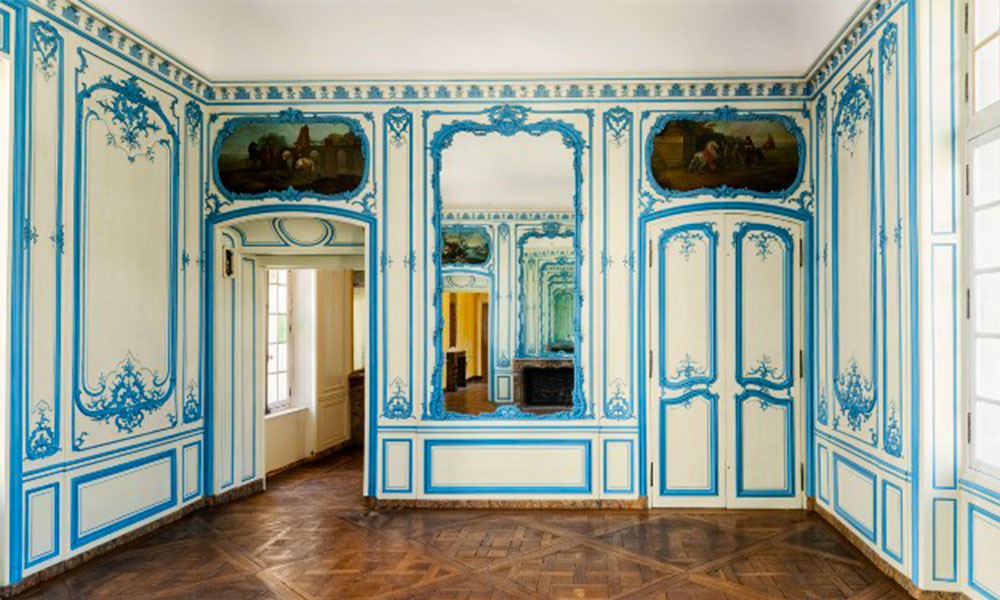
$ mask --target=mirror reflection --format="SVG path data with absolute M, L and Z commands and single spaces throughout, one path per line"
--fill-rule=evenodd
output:
M 441 283 L 438 357 L 441 375 L 441 399 L 447 413 L 469 416 L 484 415 L 520 417 L 555 416 L 573 410 L 577 395 L 576 358 L 579 342 L 579 292 L 576 227 L 578 217 L 574 203 L 576 181 L 572 151 L 557 132 L 538 135 L 517 134 L 457 135 L 441 157 L 438 246 Z

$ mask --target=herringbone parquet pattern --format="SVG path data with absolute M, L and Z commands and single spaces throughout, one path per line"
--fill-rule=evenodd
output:
M 361 456 L 353 451 L 271 478 L 267 492 L 229 505 L 206 509 L 69 572 L 24 594 L 24 600 L 102 600 L 116 598 L 163 600 L 347 600 L 355 598 L 397 600 L 509 600 L 568 599 L 672 600 L 817 599 L 886 600 L 907 598 L 906 594 L 881 574 L 832 529 L 812 514 L 790 511 L 466 511 L 434 510 L 365 511 L 360 503 Z

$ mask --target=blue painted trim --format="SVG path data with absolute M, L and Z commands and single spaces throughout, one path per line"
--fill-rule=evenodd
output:
M 828 484 L 830 482 L 829 471 L 831 467 L 830 454 L 829 448 L 823 444 L 817 444 L 817 462 L 816 471 L 821 480 L 816 487 L 817 496 L 822 503 L 829 505 L 830 503 Z M 825 463 L 826 470 L 823 469 Z
M 382 443 L 382 455 L 381 459 L 382 469 L 382 478 L 381 493 L 394 493 L 409 494 L 413 492 L 413 484 L 414 478 L 413 467 L 414 463 L 413 448 L 413 440 L 409 438 L 383 438 Z M 408 478 L 406 487 L 402 489 L 388 487 L 387 472 L 387 443 L 406 443 L 408 446 Z
M 22 427 L 10 427 L 10 448 L 9 467 L 10 502 L 8 540 L 9 582 L 14 583 L 21 581 L 23 570 L 23 515 L 22 480 L 24 437 Z M 22 293 L 11 293 L 10 362 L 10 423 L 21 424 L 27 403 L 25 369 L 27 363 L 26 314 L 25 300 Z M 27 72 L 30 66 L 28 52 L 28 20 L 24 4 L 13 4 L 12 8 L 15 14 L 14 61 L 13 82 L 27 81 Z M 25 152 L 13 152 L 11 173 L 12 183 L 11 224 L 23 223 L 28 189 Z M 27 85 L 13 85 L 12 148 L 26 148 L 27 106 Z M 24 290 L 26 281 L 23 257 L 25 239 L 23 227 L 11 226 L 11 290 Z
M 821 439 L 830 443 L 839 449 L 850 453 L 854 458 L 864 461 L 869 465 L 882 471 L 893 475 L 909 483 L 912 479 L 912 475 L 911 471 L 897 466 L 863 449 L 851 445 L 847 442 L 826 432 L 818 429 L 815 433 L 816 438 Z
M 934 581 L 950 583 L 954 583 L 958 582 L 959 561 L 958 548 L 959 529 L 958 528 L 958 500 L 953 498 L 933 498 L 931 505 L 932 524 L 931 529 L 932 534 L 931 538 L 933 542 L 931 549 L 932 561 L 931 576 Z M 946 503 L 952 505 L 952 520 L 950 528 L 952 535 L 952 575 L 946 578 L 938 578 L 936 543 L 937 535 L 937 507 L 939 503 Z
M 931 256 L 929 262 L 930 275 L 929 290 L 939 289 L 935 267 L 935 256 L 939 250 L 946 250 L 951 260 L 951 311 L 949 324 L 951 329 L 950 346 L 944 356 L 951 358 L 951 408 L 954 425 L 951 437 L 951 471 L 945 475 L 946 479 L 940 484 L 938 468 L 938 434 L 936 426 L 931 428 L 931 453 L 933 457 L 931 468 L 931 488 L 935 490 L 957 490 L 958 464 L 958 439 L 961 428 L 958 416 L 959 382 L 958 363 L 959 351 L 958 332 L 959 328 L 958 305 L 959 292 L 958 283 L 961 274 L 958 269 L 957 244 L 951 243 L 931 243 L 930 248 Z M 937 360 L 939 342 L 936 327 L 930 327 L 929 341 L 932 364 Z M 940 307 L 936 306 L 934 295 L 930 294 L 929 302 L 930 319 L 936 314 Z M 936 380 L 936 375 L 932 372 L 931 377 L 932 381 Z
M 497 439 L 478 438 L 474 439 L 424 439 L 424 493 L 429 494 L 591 494 L 593 486 L 592 457 L 592 441 L 588 439 Z M 585 483 L 579 486 L 542 485 L 486 485 L 464 486 L 437 486 L 432 484 L 432 449 L 439 446 L 578 446 L 584 450 L 585 460 Z
M 331 215 L 350 221 L 357 221 L 368 226 L 367 277 L 369 330 L 368 349 L 369 354 L 367 396 L 366 408 L 368 423 L 367 473 L 365 479 L 365 491 L 373 496 L 378 488 L 376 482 L 378 415 L 376 383 L 379 368 L 377 335 L 378 323 L 376 307 L 379 271 L 377 263 L 378 251 L 378 223 L 373 215 L 336 207 L 282 203 L 256 205 L 208 215 L 204 221 L 203 239 L 206 240 L 203 276 L 203 288 L 205 292 L 204 310 L 205 327 L 203 333 L 203 354 L 205 411 L 204 426 L 206 448 L 214 448 L 214 325 L 215 251 L 214 232 L 217 225 L 242 218 L 280 213 L 309 213 L 321 215 Z M 206 493 L 210 495 L 215 493 L 214 464 L 214 450 L 205 455 L 205 471 Z
M 181 480 L 182 502 L 187 502 L 203 495 L 203 445 L 201 440 L 197 440 L 181 446 Z M 197 485 L 195 491 L 189 494 L 183 491 L 187 489 L 187 471 L 184 462 L 186 449 L 196 447 L 196 454 L 197 466 L 196 471 Z
M 911 497 L 912 582 L 920 584 L 920 517 L 921 513 L 920 490 L 920 467 L 921 463 L 920 438 L 921 431 L 920 402 L 911 401 L 910 445 L 913 479 L 910 491 Z M 920 310 L 919 287 L 919 236 L 910 234 L 909 238 L 910 252 L 909 263 L 910 303 L 910 351 L 911 379 L 910 398 L 921 398 L 920 375 L 920 345 L 919 322 Z M 918 107 L 917 80 L 918 64 L 917 47 L 916 0 L 904 0 L 906 5 L 908 69 L 908 97 L 909 101 L 907 131 L 918 132 Z M 919 222 L 918 211 L 918 183 L 919 179 L 918 150 L 918 136 L 910 134 L 908 138 L 908 221 L 914 230 Z
M 1000 508 L 1000 483 L 996 489 L 992 489 L 967 479 L 962 479 L 958 481 L 962 491 L 974 493 L 982 498 L 995 504 Z
M 0 11 L 0 52 L 7 54 L 10 53 L 11 32 L 10 31 L 10 14 L 6 11 Z
M 746 389 L 735 396 L 736 430 L 736 496 L 740 498 L 782 498 L 795 497 L 796 493 L 795 478 L 795 443 L 796 437 L 793 398 L 774 398 L 766 390 Z M 744 462 L 743 405 L 749 400 L 757 400 L 764 411 L 773 406 L 785 411 L 785 447 L 786 458 L 784 467 L 785 475 L 785 487 L 774 489 L 750 489 L 745 486 L 744 480 L 745 470 Z
M 61 500 L 59 495 L 60 483 L 56 481 L 33 489 L 26 490 L 24 500 L 26 510 L 25 529 L 24 564 L 26 569 L 30 569 L 39 564 L 58 556 L 60 552 L 60 538 L 61 524 L 60 520 Z M 53 500 L 53 517 L 51 523 L 52 550 L 36 556 L 30 556 L 31 525 L 32 521 L 30 507 L 31 497 L 48 490 L 52 490 Z
M 175 448 L 170 450 L 116 465 L 73 478 L 70 482 L 71 504 L 71 550 L 75 550 L 94 541 L 140 522 L 156 514 L 175 506 L 178 501 L 177 478 L 177 453 Z M 87 483 L 114 476 L 143 466 L 162 461 L 169 458 L 171 472 L 170 497 L 163 501 L 119 517 L 87 532 L 80 532 L 80 504 L 79 491 L 81 486 Z
M 668 200 L 709 196 L 715 198 L 728 198 L 747 197 L 761 199 L 771 199 L 786 198 L 799 188 L 805 171 L 806 149 L 804 136 L 795 121 L 786 115 L 746 111 L 739 111 L 730 106 L 723 106 L 710 111 L 673 111 L 660 115 L 651 128 L 647 137 L 645 148 L 645 173 L 646 181 L 657 194 Z M 731 121 L 777 121 L 797 140 L 798 166 L 796 178 L 788 188 L 772 192 L 761 192 L 744 188 L 733 188 L 725 185 L 712 188 L 701 188 L 687 191 L 669 190 L 662 187 L 656 180 L 652 171 L 652 158 L 654 150 L 654 140 L 667 126 L 671 121 L 686 120 L 708 122 Z
M 271 229 L 278 241 L 269 241 L 259 242 L 249 239 L 246 232 L 235 224 L 229 227 L 238 233 L 240 240 L 240 246 L 251 248 L 280 248 L 291 247 L 314 248 L 318 247 L 327 248 L 347 248 L 358 247 L 363 248 L 364 242 L 336 242 L 336 228 L 330 223 L 322 219 L 316 220 L 323 227 L 324 233 L 315 240 L 302 240 L 296 239 L 287 231 L 284 218 L 274 218 L 270 220 Z
M 360 195 L 368 185 L 372 166 L 372 151 L 368 138 L 360 121 L 340 113 L 320 112 L 307 114 L 295 108 L 288 108 L 277 113 L 261 113 L 243 117 L 234 117 L 227 119 L 217 133 L 212 152 L 212 167 L 213 183 L 221 195 L 230 200 L 252 200 L 279 199 L 283 201 L 297 201 L 305 199 L 344 201 L 350 200 Z M 364 171 L 358 186 L 351 190 L 334 194 L 324 194 L 311 191 L 302 191 L 290 187 L 283 191 L 272 191 L 256 194 L 237 193 L 227 189 L 222 182 L 218 167 L 222 145 L 240 126 L 248 124 L 267 124 L 318 125 L 341 124 L 347 126 L 353 134 L 361 140 Z M 366 212 L 370 211 L 367 201 L 363 201 L 362 205 Z M 371 119 L 370 113 L 366 113 L 367 118 Z M 213 115 L 213 121 L 218 115 Z
M 989 590 L 976 580 L 975 567 L 975 528 L 973 525 L 973 518 L 977 514 L 996 523 L 997 530 L 1000 530 L 1000 516 L 970 503 L 968 506 L 968 540 L 966 561 L 968 566 L 967 571 L 968 583 L 970 587 L 990 600 L 1000 600 L 1000 590 Z
M 717 380 L 718 374 L 717 345 L 717 329 L 718 313 L 717 286 L 718 235 L 712 223 L 690 223 L 666 229 L 660 234 L 658 241 L 659 269 L 659 297 L 658 308 L 660 332 L 658 336 L 659 374 L 660 387 L 671 390 L 685 390 L 695 385 L 711 385 Z M 677 378 L 672 380 L 669 376 L 671 368 L 666 343 L 666 336 L 664 331 L 666 320 L 666 263 L 667 249 L 673 240 L 679 239 L 681 244 L 680 252 L 689 257 L 692 252 L 694 242 L 703 236 L 705 240 L 705 253 L 707 261 L 706 289 L 707 309 L 707 326 L 709 357 L 709 364 L 701 368 L 688 354 L 680 360 L 674 368 Z
M 258 322 L 257 303 L 258 290 L 257 285 L 257 273 L 256 260 L 242 255 L 241 260 L 244 267 L 249 263 L 250 269 L 251 323 L 251 364 L 251 405 L 250 422 L 252 443 L 251 450 L 251 465 L 250 474 L 246 473 L 246 465 L 242 465 L 244 473 L 241 478 L 242 483 L 250 481 L 256 477 L 257 457 L 258 400 L 257 396 L 258 388 L 258 365 L 257 326 Z
M 735 282 L 736 363 L 735 374 L 737 383 L 741 386 L 753 385 L 772 390 L 786 390 L 792 388 L 795 380 L 795 366 L 793 357 L 794 321 L 794 276 L 793 257 L 795 250 L 791 234 L 783 227 L 765 223 L 742 222 L 734 233 L 735 265 Z M 782 309 L 784 313 L 784 363 L 783 367 L 784 377 L 776 381 L 768 377 L 774 375 L 781 375 L 763 365 L 747 371 L 744 359 L 744 296 L 743 292 L 745 272 L 744 263 L 744 241 L 754 235 L 775 236 L 784 247 L 782 262 L 783 272 Z M 768 240 L 764 237 L 762 242 L 751 242 L 764 244 L 763 250 L 757 249 L 758 254 L 770 252 L 767 248 Z M 766 253 L 761 258 L 766 259 Z
M 882 499 L 881 548 L 884 553 L 901 565 L 903 562 L 903 546 L 905 535 L 903 520 L 904 516 L 903 501 L 903 491 L 901 487 L 893 483 L 887 479 L 883 479 L 881 489 Z M 900 546 L 898 552 L 894 552 L 889 549 L 889 543 L 887 534 L 888 526 L 888 513 L 887 509 L 888 503 L 888 498 L 887 491 L 889 487 L 895 489 L 899 495 L 899 536 Z
M 605 438 L 602 442 L 603 457 L 602 494 L 624 494 L 631 495 L 635 493 L 636 484 L 635 471 L 635 441 L 630 438 Z M 608 484 L 608 474 L 609 470 L 608 453 L 608 449 L 609 443 L 627 443 L 629 447 L 629 485 L 625 488 L 610 488 Z
M 837 453 L 833 453 L 833 507 L 835 511 L 841 518 L 858 531 L 861 535 L 875 545 L 878 536 L 874 528 L 878 520 L 877 499 L 878 501 L 877 476 L 863 467 Z M 839 471 L 838 466 L 842 463 L 846 465 L 861 476 L 871 481 L 872 505 L 872 512 L 873 524 L 871 528 L 864 525 L 842 507 L 840 501 Z
M 669 399 L 661 398 L 659 402 L 659 421 L 661 429 L 665 423 L 666 409 L 670 406 L 687 406 L 696 398 L 704 399 L 709 405 L 709 454 L 707 467 L 709 472 L 709 484 L 707 488 L 666 488 L 667 479 L 666 442 L 665 436 L 660 436 L 658 441 L 659 459 L 659 494 L 663 496 L 717 496 L 719 492 L 719 456 L 718 431 L 719 427 L 718 410 L 718 396 L 707 389 L 692 389 L 675 398 Z

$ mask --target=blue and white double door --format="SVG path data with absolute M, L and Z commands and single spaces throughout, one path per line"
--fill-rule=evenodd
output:
M 801 477 L 804 382 L 801 378 L 803 319 L 802 229 L 800 223 L 763 212 L 707 212 L 682 214 L 653 221 L 647 228 L 647 255 L 648 433 L 651 480 L 650 495 L 652 506 L 759 508 L 798 508 L 804 505 Z

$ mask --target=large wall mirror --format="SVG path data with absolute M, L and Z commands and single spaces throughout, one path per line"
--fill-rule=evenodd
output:
M 550 119 L 529 123 L 527 109 L 507 105 L 486 111 L 490 122 L 455 121 L 439 129 L 431 144 L 434 174 L 437 287 L 433 295 L 437 320 L 434 339 L 435 367 L 429 417 L 446 419 L 477 418 L 583 418 L 587 414 L 580 366 L 581 258 L 579 233 L 581 218 L 579 203 L 584 142 L 573 125 Z

